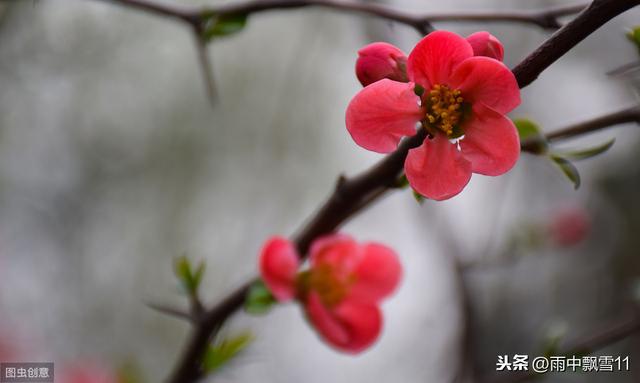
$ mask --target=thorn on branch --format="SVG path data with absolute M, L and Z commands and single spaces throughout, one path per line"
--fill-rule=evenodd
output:
M 181 319 L 186 320 L 190 322 L 195 322 L 196 318 L 192 315 L 187 312 L 177 308 L 171 307 L 149 302 L 145 305 L 151 309 L 166 315 Z

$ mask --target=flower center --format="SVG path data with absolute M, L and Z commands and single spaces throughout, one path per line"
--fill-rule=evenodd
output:
M 332 306 L 337 304 L 342 301 L 347 294 L 349 285 L 352 283 L 351 278 L 340 278 L 329 265 L 320 265 L 312 269 L 301 273 L 298 275 L 298 291 L 302 293 L 303 297 L 307 295 L 310 291 L 316 292 L 324 304 L 328 306 Z
M 465 100 L 461 96 L 461 91 L 457 89 L 453 90 L 446 85 L 435 84 L 425 98 L 426 110 L 426 121 L 432 126 L 440 130 L 449 136 L 453 134 L 455 128 L 460 122 L 463 116 L 462 105 Z

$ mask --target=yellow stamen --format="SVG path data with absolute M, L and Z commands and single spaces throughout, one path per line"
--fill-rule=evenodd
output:
M 447 85 L 435 84 L 429 94 L 427 105 L 426 121 L 449 136 L 453 133 L 454 126 L 458 124 L 462 117 L 462 113 L 461 106 L 464 100 L 461 96 L 461 91 L 457 89 L 451 90 Z

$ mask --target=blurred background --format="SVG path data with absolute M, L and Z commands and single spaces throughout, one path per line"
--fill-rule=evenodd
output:
M 354 174 L 381 157 L 355 146 L 344 127 L 344 110 L 360 87 L 353 70 L 357 49 L 371 41 L 386 40 L 408 51 L 421 37 L 411 28 L 379 20 L 315 8 L 252 15 L 245 30 L 208 46 L 219 97 L 215 108 L 208 102 L 190 30 L 174 21 L 99 1 L 3 1 L 0 6 L 0 345 L 0 353 L 31 361 L 54 361 L 57 365 L 136 369 L 146 382 L 159 382 L 168 374 L 184 344 L 188 324 L 148 309 L 146 302 L 186 304 L 171 269 L 174 258 L 181 255 L 208 263 L 202 290 L 204 301 L 212 303 L 256 273 L 256 256 L 263 241 L 273 234 L 292 234 L 330 192 L 338 173 Z M 588 146 L 616 137 L 616 144 L 605 154 L 577 165 L 584 183 L 577 192 L 549 160 L 524 153 L 512 172 L 499 178 L 474 176 L 464 193 L 446 202 L 417 204 L 409 191 L 393 193 L 343 227 L 358 239 L 384 241 L 400 254 L 406 275 L 398 292 L 384 304 L 385 329 L 376 346 L 358 357 L 339 355 L 319 340 L 295 305 L 283 305 L 262 318 L 238 313 L 224 331 L 252 330 L 256 341 L 213 379 L 219 382 L 449 382 L 472 370 L 480 377 L 494 376 L 498 354 L 541 355 L 553 339 L 578 339 L 631 312 L 640 295 L 640 151 L 638 126 L 629 124 L 566 143 L 569 148 Z M 640 24 L 640 10 L 633 10 L 611 21 L 544 72 L 537 82 L 523 90 L 523 104 L 510 116 L 533 118 L 546 132 L 638 103 L 628 79 L 607 77 L 606 72 L 638 59 L 638 51 L 623 37 L 627 28 Z M 434 26 L 466 35 L 478 30 L 489 30 L 505 44 L 507 66 L 514 66 L 551 34 L 535 26 L 498 23 L 438 23 Z M 407 11 L 536 9 L 568 3 L 564 1 L 456 0 L 442 1 L 401 0 L 390 3 Z M 640 377 L 635 358 L 640 356 L 640 337 L 631 337 L 599 353 L 631 357 L 631 373 L 550 374 L 548 382 L 638 382 Z M 566 210 L 582 212 L 576 241 L 562 241 L 547 235 L 547 226 Z

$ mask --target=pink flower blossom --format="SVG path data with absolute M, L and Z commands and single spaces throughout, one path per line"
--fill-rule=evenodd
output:
M 407 58 L 405 54 L 398 48 L 390 44 L 382 42 L 377 42 L 368 45 L 362 48 L 358 52 L 359 57 L 356 62 L 356 75 L 363 86 L 365 86 L 384 78 L 402 82 L 407 82 L 406 66 Z
M 402 137 L 415 135 L 419 123 L 428 131 L 429 137 L 417 148 L 410 150 L 405 162 L 405 173 L 412 188 L 429 199 L 442 200 L 451 198 L 460 192 L 469 181 L 472 173 L 495 176 L 505 173 L 515 165 L 520 153 L 519 137 L 513 123 L 505 115 L 520 104 L 520 91 L 513 73 L 501 62 L 493 58 L 474 55 L 472 44 L 455 33 L 444 31 L 436 31 L 423 38 L 408 56 L 407 67 L 408 83 L 383 79 L 366 86 L 351 100 L 346 113 L 346 126 L 354 141 L 365 149 L 381 153 L 394 151 Z
M 335 348 L 348 353 L 358 353 L 369 347 L 378 338 L 382 325 L 382 316 L 379 306 L 380 301 L 392 293 L 399 282 L 402 273 L 401 266 L 394 251 L 383 245 L 376 243 L 358 243 L 348 236 L 336 234 L 317 239 L 312 245 L 310 251 L 310 266 L 307 270 L 298 272 L 300 260 L 293 244 L 286 239 L 279 237 L 273 237 L 264 245 L 260 257 L 260 269 L 262 278 L 269 289 L 278 300 L 284 302 L 295 298 L 303 304 L 309 320 L 324 339 Z
M 552 241 L 559 246 L 572 246 L 577 244 L 584 240 L 589 234 L 591 227 L 591 221 L 589 215 L 583 208 L 577 207 L 568 207 L 555 212 L 547 228 Z

